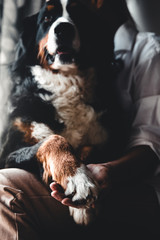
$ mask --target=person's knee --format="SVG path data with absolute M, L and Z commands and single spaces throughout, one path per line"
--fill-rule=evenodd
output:
M 7 208 L 14 211 L 15 212 L 21 212 L 20 207 L 19 208 L 20 204 L 19 203 L 23 197 L 23 192 L 24 191 L 17 187 L 17 179 L 18 181 L 21 180 L 17 178 L 19 178 L 19 174 L 22 174 L 22 170 L 16 169 L 4 169 L 0 170 L 0 201 L 1 207 Z M 23 174 L 25 174 L 25 171 L 23 171 Z
M 44 195 L 45 196 L 50 196 L 50 192 L 49 192 L 47 187 L 44 185 L 40 179 L 37 179 L 35 175 L 31 173 L 21 169 L 11 168 L 13 169 L 4 169 L 0 170 L 0 181 L 1 191 L 4 193 L 8 192 L 10 193 L 14 196 L 18 196 L 23 194 L 28 197 L 34 196 L 37 197 Z

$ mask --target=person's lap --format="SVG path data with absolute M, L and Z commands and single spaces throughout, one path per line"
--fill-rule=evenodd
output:
M 2 221 L 14 234 L 22 234 L 24 237 L 17 239 L 29 239 L 40 240 L 42 235 L 42 234 L 46 234 L 49 230 L 58 231 L 64 231 L 70 227 L 74 226 L 74 223 L 68 212 L 68 207 L 64 206 L 50 196 L 50 191 L 33 175 L 23 170 L 17 169 L 7 169 L 3 170 L 0 170 L 0 222 L 0 230 Z M 2 235 L 1 232 L 5 232 L 2 228 L 0 231 L 0 236 Z M 8 217 L 12 224 L 8 224 Z M 11 238 L 2 238 L 5 240 Z M 33 239 L 32 235 L 35 237 Z
M 153 189 L 144 185 L 119 188 L 115 191 L 111 191 L 110 195 L 106 196 L 103 200 L 99 202 L 100 206 L 100 213 L 95 223 L 87 228 L 82 228 L 77 226 L 69 215 L 68 208 L 64 206 L 50 196 L 50 190 L 44 185 L 32 174 L 20 169 L 5 169 L 0 171 L 0 236 L 3 236 L 3 240 L 15 239 L 13 236 L 18 236 L 16 239 L 32 239 L 30 240 L 51 239 L 53 235 L 58 234 L 59 238 L 66 233 L 73 239 L 77 233 L 79 237 L 84 234 L 91 233 L 98 236 L 100 231 L 109 236 L 126 233 L 127 235 L 127 229 L 134 228 L 141 229 L 142 233 L 152 233 L 157 231 L 157 218 L 159 222 L 159 208 L 157 199 Z M 119 228 L 119 233 L 115 231 Z

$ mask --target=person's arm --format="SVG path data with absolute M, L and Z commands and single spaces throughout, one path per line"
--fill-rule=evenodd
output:
M 130 180 L 134 181 L 145 178 L 152 174 L 156 164 L 158 160 L 158 158 L 151 148 L 150 147 L 146 145 L 147 146 L 138 146 L 133 148 L 125 155 L 119 159 L 110 163 L 112 179 L 113 183 L 117 183 L 125 181 L 130 181 Z
M 138 146 L 133 148 L 129 151 L 129 152 L 119 159 L 115 160 L 115 161 L 99 164 L 89 164 L 88 167 L 92 174 L 94 178 L 99 184 L 100 188 L 104 190 L 109 190 L 111 186 L 128 183 L 130 181 L 135 182 L 141 178 L 142 179 L 151 174 L 152 174 L 154 167 L 157 162 L 157 157 L 155 153 L 153 152 L 149 146 Z M 75 207 L 79 207 L 73 203 L 70 198 L 66 198 L 62 189 L 58 184 L 54 183 L 53 182 L 50 186 L 52 191 L 51 195 L 60 202 L 65 205 Z
M 155 166 L 158 160 L 157 156 L 156 155 L 149 146 L 138 146 L 133 148 L 127 153 L 122 157 L 114 161 L 105 163 L 103 164 L 92 164 L 88 165 L 88 167 L 94 176 L 101 186 L 101 188 L 106 187 L 107 181 L 109 181 L 111 185 L 123 184 L 123 183 L 131 181 L 134 182 L 147 177 L 152 174 Z M 103 177 L 105 174 L 105 170 L 107 177 L 106 182 L 101 179 L 106 179 Z M 103 169 L 103 167 L 108 169 L 107 170 Z M 98 165 L 99 167 L 99 172 L 98 169 Z

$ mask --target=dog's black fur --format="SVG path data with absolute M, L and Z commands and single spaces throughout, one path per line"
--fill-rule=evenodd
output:
M 8 125 L 3 134 L 2 140 L 3 142 L 1 153 L 0 167 L 14 167 L 23 168 L 35 173 L 39 173 L 39 165 L 37 164 L 36 153 L 41 143 L 26 142 L 24 139 L 24 132 L 21 131 L 14 126 L 15 119 L 20 118 L 22 122 L 29 125 L 34 121 L 38 123 L 43 123 L 56 133 L 60 134 L 65 127 L 63 123 L 59 122 L 57 118 L 55 109 L 51 102 L 42 100 L 39 95 L 42 94 L 51 94 L 44 89 L 40 89 L 37 87 L 37 83 L 30 71 L 29 66 L 40 65 L 39 59 L 37 58 L 39 41 L 44 37 L 50 26 L 62 13 L 60 1 L 56 0 L 50 0 L 50 4 L 56 3 L 58 6 L 55 12 L 52 13 L 52 18 L 49 23 L 44 21 L 44 15 L 46 11 L 47 2 L 39 13 L 24 20 L 24 29 L 18 44 L 15 62 L 12 67 L 13 79 L 13 87 L 11 92 L 10 99 L 12 106 L 12 111 L 9 116 L 9 120 Z M 70 5 L 71 0 L 69 0 L 67 8 L 70 17 L 75 24 L 78 30 L 80 36 L 81 44 L 80 52 L 76 55 L 76 63 L 82 71 L 92 66 L 96 71 L 97 77 L 99 80 L 96 95 L 97 93 L 96 101 L 90 104 L 98 111 L 103 111 L 108 105 L 108 100 L 111 96 L 109 88 L 112 78 L 111 62 L 113 57 L 113 37 L 110 33 L 109 26 L 106 25 L 98 14 L 98 13 L 90 10 L 78 0 L 78 5 L 71 9 L 69 3 Z M 108 123 L 105 118 L 103 124 L 107 125 Z

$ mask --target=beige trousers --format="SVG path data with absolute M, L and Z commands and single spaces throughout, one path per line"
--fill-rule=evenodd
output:
M 144 187 L 124 189 L 120 189 L 112 193 L 101 201 L 101 213 L 94 224 L 87 228 L 77 226 L 69 215 L 68 208 L 64 206 L 50 196 L 50 190 L 39 181 L 38 181 L 34 175 L 23 170 L 17 169 L 5 169 L 0 171 L 0 240 L 40 240 L 55 239 L 58 235 L 58 240 L 67 235 L 69 239 L 75 239 L 75 233 L 77 237 L 86 236 L 87 232 L 97 236 L 105 234 L 108 239 L 110 240 L 109 235 L 112 236 L 118 234 L 119 238 L 121 233 L 123 238 L 125 233 L 126 239 L 131 240 L 135 232 L 135 226 L 144 234 L 151 234 L 152 240 L 154 240 L 153 235 L 158 233 L 160 228 L 159 213 L 159 207 L 156 196 L 152 189 Z M 133 239 L 138 239 L 136 234 Z M 134 232 L 130 231 L 133 226 Z M 131 236 L 126 235 L 132 233 Z M 116 235 L 114 239 L 118 239 Z
M 52 198 L 48 189 L 31 174 L 23 170 L 17 169 L 8 169 L 4 170 L 0 170 L 0 240 L 34 240 L 47 239 L 46 235 L 46 231 L 53 229 L 53 235 L 55 231 L 65 231 L 68 226 L 74 226 L 72 219 L 69 215 L 68 208 L 64 206 L 60 203 Z

